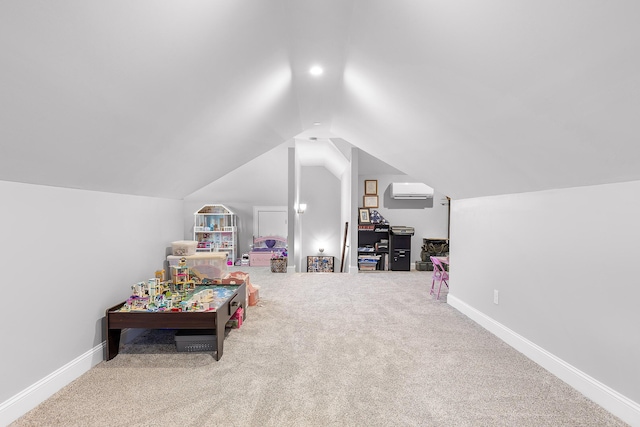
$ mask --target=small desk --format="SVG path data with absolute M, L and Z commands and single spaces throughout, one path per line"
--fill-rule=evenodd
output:
M 246 318 L 246 284 L 243 282 L 238 285 L 218 285 L 220 286 L 236 288 L 234 293 L 218 306 L 215 311 L 195 312 L 155 312 L 133 311 L 124 312 L 120 311 L 125 302 L 116 305 L 106 310 L 106 361 L 110 360 L 118 355 L 121 332 L 123 328 L 168 329 L 216 329 L 216 350 L 215 359 L 219 361 L 223 353 L 223 343 L 226 323 L 239 307 L 243 308 L 243 319 Z

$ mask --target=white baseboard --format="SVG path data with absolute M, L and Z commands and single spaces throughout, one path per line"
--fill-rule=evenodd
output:
M 104 354 L 105 342 L 102 342 L 88 351 L 63 366 L 4 402 L 0 406 L 0 426 L 4 427 L 22 416 L 50 397 L 58 391 L 99 363 L 104 360 Z M 126 329 L 122 331 L 121 339 L 121 343 L 125 343 L 129 342 L 142 333 L 145 329 Z
M 1 404 L 0 405 L 0 425 L 5 426 L 14 421 L 47 399 L 59 390 L 83 374 L 104 359 L 104 349 L 105 343 L 103 342 L 45 377 L 16 395 Z
M 632 426 L 640 426 L 640 405 L 576 368 L 532 342 L 523 337 L 449 293 L 447 297 L 447 303 L 461 312 L 517 350 L 568 384 L 605 409 Z

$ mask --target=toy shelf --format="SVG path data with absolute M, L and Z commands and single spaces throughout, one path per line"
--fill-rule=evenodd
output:
M 197 251 L 222 252 L 227 253 L 227 263 L 234 264 L 237 257 L 237 217 L 232 211 L 222 204 L 210 204 L 202 206 L 194 215 L 194 240 L 198 242 Z

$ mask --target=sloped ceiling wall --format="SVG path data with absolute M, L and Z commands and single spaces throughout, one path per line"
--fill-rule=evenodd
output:
M 640 31 L 633 18 L 640 12 L 640 4 L 631 2 L 573 1 L 488 1 L 399 2 L 366 1 L 355 3 L 344 80 L 344 103 L 334 122 L 334 132 L 379 158 L 453 197 L 460 198 L 639 179 L 640 146 L 635 142 L 640 123 L 637 117 L 640 110 Z
M 635 141 L 640 121 L 640 32 L 635 22 L 640 10 L 638 2 L 568 1 L 515 2 L 508 0 L 407 1 L 357 0 L 277 0 L 261 2 L 230 0 L 156 1 L 7 0 L 0 3 L 0 180 L 174 198 L 183 198 L 302 132 L 341 138 L 452 197 L 461 198 L 640 179 L 640 149 Z M 325 66 L 325 74 L 317 80 L 307 74 L 308 67 L 317 62 Z
M 104 191 L 181 198 L 285 141 L 300 131 L 297 103 L 293 90 L 286 30 L 288 23 L 281 4 L 228 1 L 59 1 L 11 1 L 0 4 L 0 71 L 2 157 L 0 161 L 0 179 Z

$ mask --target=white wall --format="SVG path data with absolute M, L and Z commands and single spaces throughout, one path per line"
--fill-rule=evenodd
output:
M 452 207 L 450 300 L 468 306 L 523 337 L 575 368 L 633 401 L 640 402 L 640 274 L 638 268 L 640 257 L 640 182 L 624 183 L 453 201 Z M 499 305 L 493 303 L 493 290 L 499 290 Z
M 253 236 L 253 206 L 263 206 L 288 205 L 288 142 L 283 144 L 258 157 L 214 182 L 184 198 L 184 239 L 193 240 L 194 213 L 205 204 L 223 204 L 233 211 L 238 217 L 238 257 L 243 253 L 249 252 Z
M 359 185 L 360 180 L 359 176 L 360 162 L 359 149 L 354 146 L 351 150 L 349 178 L 349 192 L 352 197 L 349 205 L 350 209 L 349 214 L 350 220 L 350 224 L 348 242 L 349 248 L 347 261 L 344 262 L 348 265 L 348 272 L 354 274 L 358 273 L 357 253 L 358 237 L 358 208 L 361 204 L 359 198 L 363 188 L 363 184 Z
M 324 247 L 323 255 L 334 257 L 334 271 L 339 272 L 339 266 L 341 251 L 341 239 L 343 232 L 341 221 L 341 181 L 327 169 L 321 166 L 302 166 L 301 171 L 300 194 L 301 200 L 307 204 L 307 209 L 304 214 L 300 214 L 301 228 L 301 250 L 302 262 L 301 271 L 306 272 L 306 257 L 318 255 L 320 246 Z
M 341 229 L 340 240 L 340 246 L 336 261 L 335 272 L 350 272 L 350 236 L 352 228 L 356 226 L 352 220 L 353 205 L 352 188 L 352 171 L 353 165 L 352 160 L 351 149 L 348 153 L 349 163 L 349 167 L 345 170 L 340 179 L 340 188 L 341 198 L 340 207 L 341 211 L 340 216 Z M 345 223 L 348 224 L 345 237 Z
M 161 269 L 170 242 L 182 238 L 182 201 L 77 190 L 0 181 L 0 227 L 3 303 L 0 312 L 2 348 L 0 355 L 0 403 L 5 401 L 101 343 L 104 337 L 102 327 L 106 309 L 129 297 L 131 284 L 153 277 L 156 270 Z

